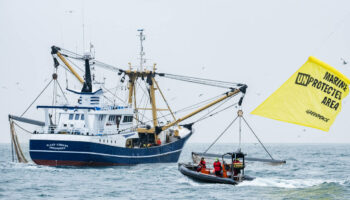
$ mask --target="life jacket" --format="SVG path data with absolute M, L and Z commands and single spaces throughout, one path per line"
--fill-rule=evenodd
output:
M 206 162 L 204 160 L 200 162 L 200 165 L 203 167 L 201 168 L 206 168 Z
M 217 162 L 214 162 L 213 166 L 214 164 L 214 170 L 217 171 L 221 171 L 221 165 L 220 161 L 215 161 Z
M 237 160 L 236 159 L 233 163 L 233 167 L 236 168 L 243 168 L 243 163 Z

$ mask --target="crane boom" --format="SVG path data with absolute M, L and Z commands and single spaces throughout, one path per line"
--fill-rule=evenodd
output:
M 245 93 L 246 91 L 247 85 L 243 85 L 238 89 L 232 89 L 232 91 L 224 94 L 226 95 L 218 99 L 190 113 L 183 117 L 173 121 L 166 125 L 161 127 L 156 130 L 158 128 L 145 129 L 147 128 L 138 128 L 137 131 L 143 133 L 155 133 L 158 131 L 163 131 L 195 115 L 202 111 L 211 107 L 212 106 L 217 104 L 230 97 L 239 93 L 240 92 Z
M 78 80 L 81 84 L 85 84 L 83 83 L 85 82 L 74 69 L 68 62 L 64 57 L 59 51 L 62 50 L 59 47 L 53 46 L 50 48 L 52 49 L 51 54 L 54 55 L 54 54 L 57 55 L 57 56 L 67 67 L 73 74 Z

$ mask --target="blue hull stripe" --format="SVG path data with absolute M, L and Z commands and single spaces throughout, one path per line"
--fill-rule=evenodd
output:
M 31 154 L 33 152 L 50 153 L 67 153 L 84 154 L 96 155 L 105 156 L 117 157 L 124 158 L 142 158 L 157 157 L 174 153 L 179 152 L 183 149 L 180 149 L 173 151 L 159 154 L 143 156 L 129 156 L 119 155 L 105 154 L 92 152 L 88 152 L 70 151 L 63 151 L 45 150 L 30 150 Z
M 132 148 L 118 147 L 100 143 L 76 141 L 45 140 L 30 140 L 30 155 L 33 161 L 39 163 L 35 161 L 58 161 L 81 162 L 90 164 L 97 163 L 110 163 L 110 165 L 121 164 L 125 165 L 147 163 L 177 162 L 181 153 L 182 149 L 186 142 L 192 134 L 192 132 L 184 137 L 174 142 L 159 146 L 147 148 Z

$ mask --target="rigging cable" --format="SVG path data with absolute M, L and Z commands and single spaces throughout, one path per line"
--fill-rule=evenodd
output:
M 177 75 L 165 73 L 155 73 L 158 75 L 162 77 L 178 80 L 188 82 L 194 83 L 211 86 L 223 88 L 232 88 L 243 85 L 243 84 L 216 80 L 201 78 L 194 77 L 188 76 Z
M 63 90 L 58 81 L 56 81 L 60 89 L 60 90 L 62 93 L 68 105 L 69 102 Z
M 114 101 L 110 100 L 107 96 L 103 95 L 103 97 L 109 101 L 109 102 L 114 103 Z
M 53 85 L 53 95 L 52 102 L 52 106 L 55 106 L 57 102 L 57 86 L 56 81 L 57 80 L 53 79 L 54 80 Z M 56 124 L 56 109 L 52 109 L 52 116 L 53 114 L 55 118 L 54 120 Z M 51 117 L 50 120 L 52 120 Z
M 195 123 L 202 120 L 203 119 L 207 116 L 211 114 L 209 113 L 211 113 L 220 107 L 228 101 L 233 97 L 236 95 L 234 95 L 226 99 L 218 105 L 213 109 L 211 110 L 206 114 L 194 122 L 192 123 Z
M 148 122 L 152 122 L 153 120 L 152 118 L 151 121 L 148 117 L 144 116 L 147 114 L 145 114 L 146 110 L 143 110 L 141 114 L 141 111 L 140 114 L 142 115 L 142 119 L 141 120 L 142 122 L 145 117 L 147 120 L 150 120 L 146 122 L 147 123 Z M 147 97 L 145 103 L 144 108 L 147 108 L 148 104 L 150 103 L 147 99 Z M 148 92 L 149 100 L 151 100 L 151 97 L 149 93 Z M 145 83 L 145 87 L 147 88 L 147 83 Z M 158 117 L 157 120 L 161 118 L 159 117 Z M 146 94 L 147 96 L 147 93 Z
M 190 110 L 201 107 L 202 105 L 203 104 L 204 104 L 225 94 L 221 94 L 219 95 L 218 95 L 214 97 L 210 98 L 206 100 L 204 100 L 195 104 L 189 106 L 181 109 L 177 111 L 174 112 L 174 114 L 176 114 L 180 112 L 184 112 L 185 111 Z
M 247 124 L 248 127 L 254 135 L 259 142 L 270 157 L 273 161 L 274 159 L 272 156 L 260 140 L 257 136 L 253 130 L 247 122 L 243 116 L 241 116 L 246 124 Z
M 113 94 L 113 97 L 116 97 L 117 96 L 117 92 L 119 87 L 122 89 L 123 86 L 122 85 L 120 81 L 121 79 L 120 77 L 118 81 L 117 80 L 118 83 L 116 87 L 115 86 L 115 90 Z M 115 98 L 114 100 L 114 106 L 115 104 Z M 112 90 L 111 88 L 110 90 Z
M 216 139 L 204 152 L 205 153 L 216 143 L 227 130 L 231 127 L 233 123 L 237 120 L 238 116 L 226 127 L 226 128 Z
M 103 88 L 112 95 L 116 98 L 123 102 L 123 103 L 127 104 L 124 100 L 115 95 L 108 89 L 103 85 L 102 86 Z
M 173 113 L 176 114 L 181 113 L 188 110 L 194 109 L 200 107 L 200 105 L 207 102 L 217 98 L 223 95 L 224 94 L 219 94 L 221 95 L 218 95 L 214 97 L 207 99 L 197 103 L 186 107 L 176 111 Z M 135 127 L 126 128 L 122 130 L 121 131 L 121 132 L 132 129 L 139 127 L 137 126 L 133 126 Z M 150 122 L 153 120 L 148 120 L 150 121 L 143 122 L 146 123 Z M 168 116 L 172 113 L 169 113 L 164 116 Z M 162 117 L 159 117 L 156 119 L 160 119 Z
M 236 103 L 232 104 L 218 111 L 203 118 L 193 123 L 197 123 L 196 122 L 204 120 L 217 114 L 223 112 L 221 111 L 225 111 L 225 110 L 230 108 L 238 104 L 239 103 Z
M 47 88 L 51 83 L 54 79 L 51 79 L 50 81 L 39 94 L 34 100 L 28 107 L 21 115 L 20 117 L 22 117 L 29 109 L 41 95 Z
M 70 62 L 70 64 L 74 65 L 74 66 L 80 70 L 80 71 L 84 73 L 86 71 L 84 70 L 79 66 L 73 62 L 67 57 L 66 59 Z
M 147 96 L 145 94 L 147 93 L 143 92 L 142 95 L 141 99 L 138 104 L 136 109 L 139 108 L 141 107 L 139 106 L 141 106 L 145 96 Z M 142 89 L 141 86 L 138 81 L 136 83 L 140 86 L 137 88 L 141 88 L 143 91 L 143 87 Z
M 15 122 L 13 122 L 14 124 L 25 132 L 28 132 L 26 133 L 32 134 L 32 132 L 24 128 L 17 123 Z
M 157 112 L 160 113 L 160 114 L 165 121 L 169 121 L 165 115 L 160 111 Z M 160 124 L 159 120 L 158 123 L 159 124 Z

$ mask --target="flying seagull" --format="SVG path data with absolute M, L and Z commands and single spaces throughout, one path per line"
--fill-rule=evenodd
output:
M 343 61 L 343 65 L 347 65 L 345 64 L 349 63 L 342 58 L 339 58 Z

